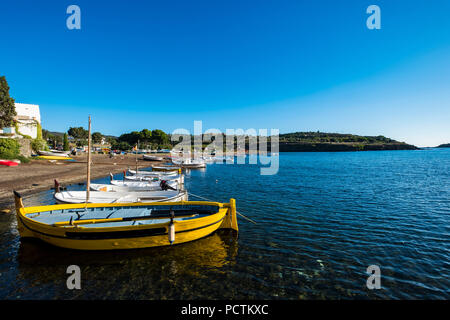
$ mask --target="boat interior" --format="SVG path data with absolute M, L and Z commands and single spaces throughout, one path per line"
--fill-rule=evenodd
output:
M 174 221 L 180 221 L 199 218 L 214 214 L 219 211 L 219 207 L 214 205 L 190 206 L 176 205 L 168 207 L 150 206 L 122 206 L 91 208 L 60 209 L 26 214 L 27 217 L 37 222 L 55 226 L 60 225 L 60 226 L 76 224 L 82 224 L 83 227 L 94 228 L 116 227 L 157 224 L 169 222 L 173 211 L 174 217 Z M 108 219 L 108 221 L 101 222 L 102 219 Z M 111 221 L 111 219 L 116 219 L 119 221 Z

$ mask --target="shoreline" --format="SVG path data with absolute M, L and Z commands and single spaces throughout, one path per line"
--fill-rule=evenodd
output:
M 72 157 L 75 161 L 65 161 L 33 160 L 29 163 L 20 164 L 16 167 L 10 167 L 0 166 L 0 210 L 10 209 L 14 206 L 13 189 L 25 197 L 41 191 L 53 189 L 54 185 L 54 179 L 57 179 L 59 183 L 63 185 L 86 182 L 86 169 L 87 154 Z M 92 154 L 91 179 L 97 179 L 107 176 L 110 172 L 114 174 L 122 172 L 128 168 L 135 168 L 136 164 L 136 159 L 134 154 L 121 155 L 109 159 L 109 155 L 101 154 Z M 142 160 L 142 157 L 138 157 L 138 168 L 145 168 L 162 162 Z

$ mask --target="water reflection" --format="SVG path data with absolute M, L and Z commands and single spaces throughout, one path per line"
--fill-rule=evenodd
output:
M 98 251 L 94 252 L 71 250 L 55 247 L 38 240 L 27 239 L 20 242 L 17 259 L 18 263 L 18 279 L 32 283 L 38 280 L 41 285 L 61 280 L 61 267 L 66 267 L 73 264 L 80 266 L 81 270 L 88 268 L 96 273 L 110 272 L 111 278 L 122 279 L 125 274 L 137 279 L 141 276 L 140 272 L 144 271 L 148 274 L 160 275 L 161 270 L 165 270 L 166 276 L 172 279 L 182 278 L 186 276 L 202 277 L 203 273 L 209 270 L 217 270 L 227 265 L 234 265 L 238 249 L 237 234 L 227 230 L 221 230 L 207 237 L 191 242 L 170 247 L 166 247 L 130 250 L 108 251 Z M 128 278 L 127 282 L 132 281 Z

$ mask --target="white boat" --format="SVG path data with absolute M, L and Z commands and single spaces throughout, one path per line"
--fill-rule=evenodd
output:
M 164 161 L 164 158 L 159 156 L 145 155 L 144 153 L 143 158 L 143 160 L 152 161 Z
M 113 192 L 91 191 L 90 190 L 88 203 L 136 203 L 167 202 L 171 202 L 188 201 L 188 195 L 186 191 L 180 191 L 168 190 L 166 191 L 152 191 L 130 192 Z M 86 203 L 86 191 L 63 191 L 54 193 L 54 197 L 58 203 Z
M 67 154 L 65 153 L 60 152 L 46 151 L 41 150 L 36 152 L 42 156 L 48 156 L 65 157 L 69 157 L 68 152 Z
M 189 158 L 185 159 L 172 159 L 172 161 L 174 164 L 179 166 L 183 168 L 193 169 L 198 168 L 204 168 L 206 167 L 206 163 L 204 160 L 200 159 L 196 159 L 192 160 Z
M 50 152 L 61 154 L 65 154 L 68 155 L 72 152 L 70 151 L 64 151 L 60 150 L 50 149 Z
M 113 180 L 116 182 L 113 184 L 90 184 L 90 189 L 94 191 L 111 192 L 129 192 L 150 191 L 161 191 L 163 187 L 162 181 L 158 182 L 151 182 L 147 183 L 143 182 L 132 182 Z M 170 188 L 177 189 L 179 184 L 175 181 L 165 181 Z
M 145 183 L 152 182 L 160 182 L 161 180 L 170 181 L 183 182 L 184 180 L 182 176 L 174 175 L 176 176 L 144 176 L 128 175 L 124 177 L 124 181 L 135 182 L 147 182 Z
M 130 175 L 140 176 L 151 177 L 149 176 L 156 177 L 173 177 L 178 175 L 178 173 L 176 172 L 170 172 L 152 171 L 137 171 L 137 174 L 135 170 L 128 169 L 128 173 L 132 174 Z
M 181 169 L 181 167 L 179 166 L 157 166 L 153 165 L 152 168 L 153 171 L 165 171 L 163 172 L 172 171 L 177 171 Z
M 160 184 L 162 180 L 156 181 L 152 181 L 140 180 L 136 181 L 130 180 L 112 180 L 110 181 L 111 185 L 113 185 L 123 187 L 141 188 L 145 189 L 151 187 L 153 183 L 160 185 Z M 171 186 L 174 182 L 177 186 L 180 182 L 179 178 L 171 180 L 164 180 Z

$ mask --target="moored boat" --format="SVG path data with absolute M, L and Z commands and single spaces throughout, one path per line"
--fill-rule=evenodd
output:
M 147 155 L 144 154 L 143 156 L 143 160 L 152 161 L 164 161 L 164 157 L 157 156 Z
M 146 204 L 140 203 L 126 205 L 122 204 L 102 204 L 98 203 L 86 204 L 71 204 L 29 207 L 24 207 L 21 195 L 14 191 L 16 208 L 17 226 L 21 238 L 37 238 L 53 245 L 65 248 L 84 250 L 104 250 L 141 248 L 163 246 L 187 242 L 199 239 L 212 233 L 219 229 L 231 229 L 238 231 L 235 200 L 231 198 L 230 203 L 207 202 L 203 201 Z
M 95 191 L 110 192 L 131 192 L 152 191 L 162 191 L 164 186 L 163 181 L 165 180 L 155 182 L 143 183 L 139 183 L 139 185 L 125 185 L 123 181 L 115 181 L 123 185 L 111 184 L 95 184 L 91 183 L 90 186 L 91 190 Z M 179 185 L 176 181 L 166 181 L 167 186 L 174 189 L 178 189 Z
M 204 168 L 206 167 L 206 163 L 204 160 L 200 159 L 196 159 L 192 160 L 189 158 L 185 159 L 172 159 L 172 162 L 176 165 L 182 168 L 191 169 Z
M 179 166 L 154 166 L 156 165 L 152 166 L 152 170 L 155 171 L 177 171 L 182 168 Z
M 88 203 L 135 203 L 142 202 L 146 203 L 153 202 L 167 202 L 188 201 L 188 195 L 186 191 L 178 190 L 168 190 L 166 191 L 145 191 L 123 192 L 113 192 L 91 191 L 90 190 Z M 85 203 L 87 198 L 87 191 L 63 191 L 54 193 L 54 197 L 58 203 Z
M 170 177 L 177 176 L 177 174 L 181 174 L 182 171 L 179 167 L 178 172 L 178 173 L 175 171 L 170 171 L 166 172 L 160 171 L 137 171 L 129 169 L 128 168 L 128 173 L 132 174 L 131 175 L 139 176 L 143 176 L 162 177 Z

